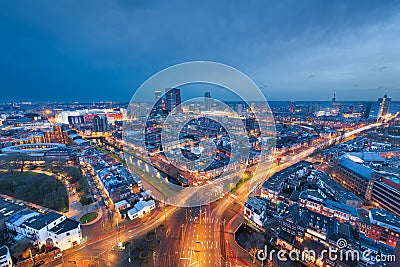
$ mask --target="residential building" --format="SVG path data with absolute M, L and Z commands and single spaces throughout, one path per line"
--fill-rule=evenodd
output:
M 277 245 L 289 251 L 294 251 L 303 257 L 302 261 L 321 266 L 355 266 L 354 262 L 341 261 L 340 258 L 334 261 L 326 256 L 324 252 L 329 248 L 333 249 L 338 248 L 337 240 L 344 239 L 347 241 L 347 247 L 344 249 L 353 249 L 357 247 L 357 234 L 351 224 L 347 222 L 341 223 L 334 218 L 325 216 L 302 207 L 294 203 L 289 209 L 287 215 L 282 219 L 280 227 L 281 229 L 277 236 Z M 314 251 L 316 254 L 307 253 L 307 251 Z
M 3 245 L 4 246 L 0 247 L 0 267 L 10 267 L 14 266 L 11 256 L 10 252 L 7 246 Z
M 331 218 L 335 218 L 342 223 L 346 222 L 350 222 L 353 227 L 357 226 L 358 217 L 357 210 L 353 207 L 348 206 L 344 204 L 327 199 L 322 196 L 317 192 L 308 190 L 309 191 L 304 191 L 300 194 L 299 199 L 298 206 L 306 208 L 317 213 Z
M 61 251 L 72 248 L 78 245 L 80 245 L 82 237 L 80 223 L 74 220 L 68 218 L 49 230 L 47 235 L 49 236 L 46 240 L 47 245 L 51 244 L 52 245 L 60 249 Z
M 266 213 L 269 202 L 267 199 L 259 197 L 260 196 L 254 196 L 252 197 L 251 197 L 245 202 L 244 207 L 244 217 L 246 221 L 249 225 L 257 230 L 259 230 L 263 231 L 264 229 L 264 223 L 266 222 L 267 218 Z
M 359 197 L 354 194 L 355 193 L 350 192 L 339 183 L 334 180 L 328 175 L 320 171 L 316 177 L 316 184 L 318 187 L 318 191 L 328 197 L 336 201 L 351 207 L 358 208 L 362 206 L 363 200 Z
M 124 199 L 120 201 L 115 203 L 114 205 L 115 209 L 119 212 L 122 210 L 126 209 L 130 207 L 130 203 L 126 200 Z
M 44 245 L 52 247 L 57 247 L 61 250 L 66 250 L 80 244 L 82 237 L 80 226 L 80 223 L 55 212 L 50 212 L 46 214 L 40 214 L 33 211 L 26 210 L 17 214 L 16 214 L 5 223 L 8 230 L 21 234 L 31 239 L 40 246 Z
M 132 220 L 142 217 L 150 212 L 155 209 L 155 202 L 154 200 L 150 200 L 146 201 L 142 200 L 136 203 L 133 208 L 127 211 L 127 213 L 128 217 Z
M 355 162 L 347 158 L 342 158 L 334 167 L 332 177 L 336 179 L 342 183 L 345 187 L 350 189 L 357 194 L 364 197 L 371 177 L 375 171 L 361 164 Z
M 369 212 L 369 216 L 371 224 L 371 229 L 368 236 L 376 241 L 384 243 L 393 247 L 395 247 L 397 242 L 400 241 L 400 217 L 387 211 L 383 209 L 371 209 Z

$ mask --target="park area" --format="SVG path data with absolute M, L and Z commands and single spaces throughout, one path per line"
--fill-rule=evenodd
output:
M 83 224 L 89 223 L 90 222 L 96 219 L 98 215 L 97 212 L 90 212 L 92 213 L 88 213 L 84 215 L 80 218 L 80 222 Z
M 67 212 L 69 207 L 68 202 L 68 196 L 67 191 L 62 182 L 50 176 L 41 173 L 29 172 L 16 172 L 12 173 L 8 172 L 0 172 L 0 193 L 10 196 L 14 198 L 29 202 L 61 212 Z

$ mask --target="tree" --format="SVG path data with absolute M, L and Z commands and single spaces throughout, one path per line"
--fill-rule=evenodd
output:
M 14 153 L 10 154 L 8 154 L 5 156 L 3 158 L 5 166 L 10 173 L 13 174 L 14 170 L 14 168 L 16 168 L 18 157 L 18 155 Z
M 9 191 L 14 194 L 16 190 L 17 186 L 17 183 L 15 181 L 11 180 L 8 180 L 10 181 L 6 181 L 8 182 L 6 183 L 8 191 Z
M 19 154 L 14 156 L 15 158 L 15 162 L 19 164 L 20 168 L 20 172 L 22 173 L 24 172 L 24 168 L 26 164 L 26 162 L 31 160 L 31 157 L 27 155 L 21 155 Z

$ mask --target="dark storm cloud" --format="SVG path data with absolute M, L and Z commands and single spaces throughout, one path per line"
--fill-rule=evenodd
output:
M 129 100 L 135 89 L 145 80 L 157 71 L 174 64 L 194 60 L 212 60 L 228 64 L 245 72 L 259 84 L 268 84 L 263 90 L 269 99 L 303 99 L 309 97 L 317 99 L 328 99 L 334 91 L 343 98 L 356 99 L 361 95 L 367 99 L 374 99 L 385 93 L 372 89 L 386 87 L 393 99 L 400 98 L 398 90 L 400 65 L 400 28 L 399 5 L 394 1 L 251 1 L 246 3 L 237 1 L 45 1 L 8 2 L 0 2 L 0 33 L 2 37 L 0 44 L 0 85 L 2 89 L 1 100 Z M 356 89 L 353 84 L 359 85 Z

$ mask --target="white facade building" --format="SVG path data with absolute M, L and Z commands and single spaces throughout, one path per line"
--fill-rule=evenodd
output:
M 140 201 L 135 204 L 134 207 L 127 212 L 128 216 L 131 220 L 141 217 L 148 213 L 150 213 L 154 208 L 155 210 L 155 202 L 154 200 L 151 200 L 147 201 Z
M 14 231 L 27 237 L 38 243 L 39 246 L 46 245 L 51 245 L 57 247 L 61 250 L 65 250 L 80 244 L 82 236 L 81 234 L 80 223 L 55 212 L 50 212 L 44 215 L 31 211 L 26 213 L 17 214 L 6 222 L 6 227 L 10 230 Z
M 264 222 L 267 220 L 266 216 L 267 200 L 264 199 L 260 197 L 251 197 L 245 202 L 244 209 L 244 217 L 250 225 L 251 226 L 252 226 L 258 230 L 262 230 L 263 228 Z

